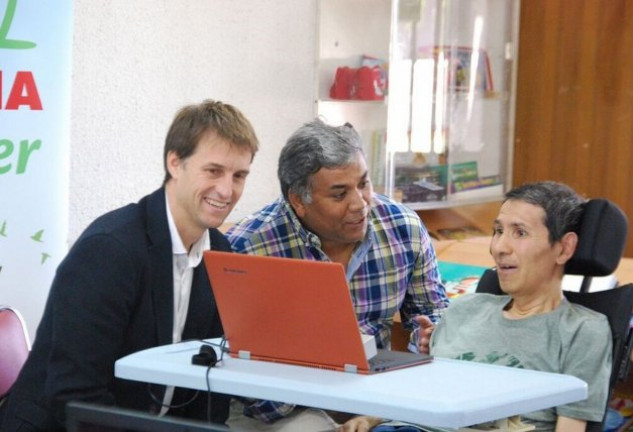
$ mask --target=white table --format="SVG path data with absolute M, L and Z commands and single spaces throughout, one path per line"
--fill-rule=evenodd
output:
M 362 375 L 268 362 L 230 358 L 226 354 L 223 361 L 209 371 L 209 384 L 211 391 L 234 395 L 287 402 L 326 409 L 377 416 L 439 427 L 461 427 L 581 400 L 587 398 L 587 384 L 572 376 L 438 358 L 429 364 L 371 375 Z M 115 362 L 115 375 L 119 378 L 202 390 L 207 391 L 206 367 L 191 365 L 191 356 L 199 351 L 200 342 L 185 342 L 149 349 L 125 357 Z

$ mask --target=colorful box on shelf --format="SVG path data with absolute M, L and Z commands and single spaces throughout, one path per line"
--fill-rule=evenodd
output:
M 447 165 L 419 165 L 413 163 L 405 165 L 400 165 L 395 168 L 395 186 L 401 193 L 401 202 L 419 202 L 440 201 L 446 199 L 447 169 Z
M 472 91 L 474 90 L 487 93 L 494 91 L 491 69 L 488 55 L 485 49 L 474 50 L 470 47 L 458 46 L 433 46 L 433 47 L 421 47 L 418 54 L 420 59 L 430 58 L 434 59 L 436 74 L 444 74 L 444 80 L 450 89 L 458 91 Z

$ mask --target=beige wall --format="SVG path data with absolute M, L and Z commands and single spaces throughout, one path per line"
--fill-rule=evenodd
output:
M 230 219 L 235 220 L 259 208 L 277 195 L 276 168 L 278 152 L 290 133 L 313 115 L 316 0 L 133 0 L 76 0 L 74 4 L 69 243 L 73 242 L 85 227 L 98 215 L 139 198 L 159 186 L 163 178 L 162 151 L 164 136 L 176 110 L 185 104 L 211 98 L 231 103 L 241 109 L 253 123 L 261 142 L 261 151 L 257 156 L 243 196 Z

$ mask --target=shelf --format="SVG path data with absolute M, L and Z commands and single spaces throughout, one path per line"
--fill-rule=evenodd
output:
M 460 207 L 478 204 L 482 204 L 501 201 L 504 197 L 503 194 L 497 194 L 483 197 L 462 199 L 458 200 L 433 201 L 429 202 L 409 202 L 401 203 L 413 210 L 417 211 L 422 210 L 445 209 Z
M 325 104 L 362 104 L 381 105 L 388 106 L 388 98 L 386 95 L 385 98 L 381 100 L 371 100 L 349 99 L 342 99 L 320 98 L 315 101 L 316 103 Z M 509 99 L 509 95 L 505 92 L 499 92 L 496 91 L 492 92 L 475 92 L 475 100 L 483 100 L 506 101 Z M 455 100 L 466 101 L 470 99 L 469 93 L 460 91 L 449 93 L 451 99 Z
M 316 101 L 317 104 L 339 104 L 356 105 L 379 106 L 383 107 L 387 107 L 388 104 L 386 99 L 384 100 L 354 100 L 332 99 L 321 99 Z
M 364 146 L 371 178 L 376 191 L 395 198 L 424 201 L 402 203 L 415 210 L 451 208 L 501 200 L 510 182 L 513 139 L 513 110 L 515 87 L 518 16 L 517 3 L 504 0 L 430 0 L 423 2 L 404 0 L 318 0 L 317 72 L 315 76 L 315 113 L 330 124 L 350 123 L 358 131 Z M 346 100 L 329 98 L 330 94 L 346 96 L 355 94 L 347 89 L 361 88 L 368 91 L 367 75 L 350 71 L 364 67 L 378 67 L 382 73 L 372 82 L 376 94 L 386 94 L 384 100 Z M 335 93 L 329 93 L 336 79 Z M 468 191 L 454 191 L 469 187 Z

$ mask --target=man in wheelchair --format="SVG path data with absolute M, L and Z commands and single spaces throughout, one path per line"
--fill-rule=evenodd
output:
M 574 375 L 588 383 L 588 399 L 544 410 L 521 414 L 521 420 L 538 430 L 585 431 L 588 422 L 601 422 L 606 408 L 612 368 L 612 340 L 609 322 L 606 316 L 568 300 L 563 293 L 562 282 L 567 263 L 575 253 L 579 240 L 578 233 L 586 201 L 568 186 L 553 182 L 539 182 L 520 186 L 508 192 L 494 223 L 490 251 L 496 263 L 496 273 L 503 295 L 477 293 L 464 295 L 453 300 L 430 337 L 430 352 L 435 356 Z M 387 429 L 381 418 L 357 417 L 344 424 L 338 431 L 397 430 Z M 428 323 L 427 334 L 433 327 Z M 422 387 L 411 391 L 425 391 Z

